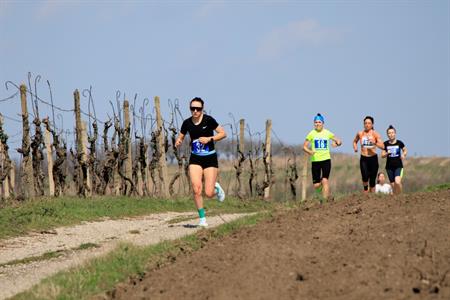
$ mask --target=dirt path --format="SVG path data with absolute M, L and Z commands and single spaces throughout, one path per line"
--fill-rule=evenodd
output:
M 63 270 L 80 264 L 94 257 L 103 255 L 115 248 L 119 242 L 128 242 L 138 245 L 146 245 L 155 244 L 164 240 L 175 239 L 192 233 L 200 229 L 189 225 L 194 224 L 196 215 L 189 213 L 165 213 L 133 218 L 114 220 L 107 220 L 96 222 L 87 222 L 76 226 L 59 228 L 46 232 L 33 234 L 23 237 L 19 237 L 0 241 L 0 300 L 12 296 L 31 287 L 44 278 Z M 242 214 L 232 214 L 207 218 L 210 228 L 230 221 L 242 216 Z M 58 253 L 60 257 L 23 264 L 6 265 L 14 261 L 21 260 L 32 257 L 39 257 L 49 252 Z M 89 244 L 96 247 L 83 250 L 78 248 Z M 182 219 L 189 219 L 190 216 L 195 219 L 179 222 Z
M 396 197 L 367 197 L 356 195 L 339 202 L 327 205 L 289 211 L 251 228 L 247 228 L 218 240 L 210 241 L 201 249 L 189 255 L 182 255 L 165 267 L 148 271 L 143 278 L 130 279 L 129 283 L 123 283 L 104 295 L 97 295 L 101 299 L 343 299 L 450 299 L 450 190 L 438 192 L 413 194 Z

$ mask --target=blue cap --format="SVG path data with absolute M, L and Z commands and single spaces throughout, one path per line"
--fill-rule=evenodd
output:
M 320 122 L 324 123 L 324 118 L 321 114 L 317 114 L 314 118 L 314 122 L 317 121 L 322 121 Z

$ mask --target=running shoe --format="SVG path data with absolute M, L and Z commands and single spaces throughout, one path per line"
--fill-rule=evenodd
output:
M 219 202 L 223 202 L 225 199 L 225 193 L 223 189 L 217 181 L 215 184 L 215 190 L 217 198 Z
M 199 222 L 197 226 L 200 227 L 204 227 L 204 228 L 208 227 L 208 225 L 206 221 L 206 218 L 200 218 Z

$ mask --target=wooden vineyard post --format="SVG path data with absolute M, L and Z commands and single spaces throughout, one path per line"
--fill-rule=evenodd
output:
M 23 83 L 20 87 L 22 118 L 23 133 L 22 142 L 22 146 L 21 151 L 23 156 L 21 170 L 21 181 L 22 193 L 25 198 L 32 198 L 35 196 L 34 187 L 34 180 L 32 163 L 31 150 L 30 129 L 28 117 L 27 102 L 26 96 L 27 90 L 26 86 Z
M 157 148 L 159 152 L 158 169 L 159 180 L 160 188 L 160 195 L 158 196 L 165 198 L 169 197 L 168 182 L 168 172 L 166 162 L 165 148 L 164 137 L 165 133 L 164 131 L 161 113 L 160 108 L 160 99 L 157 95 L 154 99 L 156 113 L 157 129 L 159 133 L 157 141 Z
M 115 196 L 120 196 L 121 194 L 121 180 L 120 176 L 118 172 L 118 165 L 116 162 L 114 170 L 114 177 L 113 181 L 114 185 L 112 194 Z
M 90 171 L 88 167 L 88 151 L 87 147 L 88 143 L 87 128 L 86 122 L 81 122 L 81 132 L 82 154 L 81 158 L 82 164 L 83 182 L 83 183 L 85 190 L 85 196 L 92 196 L 92 184 L 91 180 Z
M 76 153 L 78 162 L 80 167 L 78 175 L 79 181 L 78 180 L 76 191 L 83 191 L 82 196 L 86 197 L 91 195 L 91 189 L 92 191 L 89 175 L 89 170 L 87 160 L 87 144 L 88 142 L 86 128 L 86 124 L 82 122 L 81 118 L 80 101 L 80 95 L 78 90 L 75 90 L 74 95 L 75 110 L 76 126 Z
M 0 182 L 0 184 L 2 187 L 2 191 L 0 191 L 1 195 L 0 194 L 1 197 L 0 198 L 8 199 L 10 196 L 10 190 L 8 176 L 6 176 L 3 182 Z M 2 165 L 2 169 L 6 166 L 3 166 L 6 156 L 4 153 L 5 150 L 4 149 L 2 141 L 0 141 L 0 164 Z M 0 116 L 0 122 L 4 121 L 1 119 L 2 117 Z
M 143 188 L 143 182 L 142 175 L 140 169 L 140 163 L 138 163 L 137 181 L 137 193 L 139 196 L 143 196 L 144 195 Z
M 74 104 L 75 118 L 75 122 L 76 144 L 75 142 L 76 148 L 76 154 L 77 158 L 76 158 L 80 163 L 79 159 L 82 154 L 82 149 L 83 149 L 82 145 L 81 136 L 81 119 L 80 102 L 80 98 L 79 91 L 75 89 L 74 94 Z M 80 190 L 80 185 L 83 181 L 81 167 L 81 163 L 80 166 L 77 176 L 78 180 L 78 182 L 76 182 L 76 186 L 75 190 L 78 191 Z
M 302 176 L 302 189 L 301 200 L 302 202 L 306 200 L 307 181 L 307 173 L 309 160 L 309 156 L 305 154 L 303 156 Z
M 244 136 L 245 130 L 245 119 L 240 119 L 240 126 L 239 143 L 239 151 L 243 153 L 244 153 L 245 149 L 245 134 Z
M 270 119 L 266 121 L 266 130 L 265 147 L 265 151 L 264 155 L 265 159 L 265 166 L 266 170 L 265 175 L 265 182 L 269 184 L 264 188 L 264 199 L 268 199 L 270 198 L 270 194 L 272 178 L 271 171 L 272 173 L 271 166 L 271 162 L 272 158 L 271 151 L 271 136 L 272 126 L 272 122 Z
M 244 186 L 241 181 L 241 177 L 243 168 L 242 164 L 244 163 L 245 159 L 245 134 L 244 136 L 245 128 L 245 121 L 244 119 L 240 119 L 239 143 L 238 146 L 238 164 L 236 168 L 238 184 L 238 190 L 237 190 L 239 198 L 242 199 L 244 196 Z
M 48 178 L 49 192 L 49 196 L 53 197 L 55 194 L 55 188 L 53 174 L 53 160 L 52 149 L 52 145 L 50 137 L 50 133 L 45 126 L 45 141 L 47 156 L 47 162 Z
M 7 199 L 14 195 L 14 182 L 11 178 L 11 171 L 13 167 L 13 161 L 9 157 L 8 136 L 4 132 L 3 126 L 4 124 L 4 119 L 2 114 L 0 112 L 0 162 L 3 180 L 0 184 L 3 190 L 4 191 L 0 191 L 0 198 L 4 198 Z
M 144 172 L 146 180 L 147 192 L 148 192 L 150 196 L 153 193 L 151 192 L 153 189 L 152 184 L 152 180 L 150 175 L 149 168 L 150 160 L 149 162 L 148 150 L 145 155 L 145 160 L 147 164 L 147 167 L 146 167 Z M 143 196 L 145 192 L 144 191 L 144 186 L 143 189 Z M 144 185 L 144 180 L 143 183 Z
M 125 171 L 125 176 L 130 179 L 132 179 L 132 154 L 131 131 L 131 125 L 129 111 L 129 104 L 128 100 L 125 100 L 123 105 L 124 109 L 124 122 L 125 130 L 124 134 L 126 135 L 126 143 L 128 144 L 124 145 L 124 146 L 127 152 L 127 157 L 124 163 Z M 128 190 L 132 188 L 131 186 L 128 186 L 127 189 Z M 125 184 L 129 185 L 128 181 Z
M 16 166 L 15 161 L 12 160 L 11 163 L 10 178 L 10 185 L 9 183 L 10 190 L 10 194 L 12 193 L 16 193 L 14 192 L 15 188 L 15 170 Z

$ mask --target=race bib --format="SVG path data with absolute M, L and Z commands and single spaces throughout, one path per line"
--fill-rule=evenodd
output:
M 389 157 L 399 157 L 400 155 L 400 147 L 397 145 L 393 146 L 387 146 L 387 151 L 389 155 Z
M 317 150 L 327 150 L 328 148 L 328 140 L 324 139 L 315 139 L 314 142 L 314 148 Z
M 367 148 L 374 148 L 375 146 L 375 145 L 370 138 L 371 137 L 364 137 L 362 138 L 361 143 L 362 147 Z
M 205 154 L 209 154 L 210 150 L 208 145 L 207 144 L 203 144 L 197 139 L 195 140 L 193 140 L 191 146 L 191 152 L 194 154 L 200 155 Z

